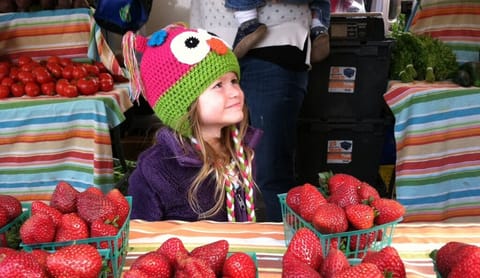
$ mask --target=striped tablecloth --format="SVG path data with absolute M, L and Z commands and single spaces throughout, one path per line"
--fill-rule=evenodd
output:
M 86 187 L 95 186 L 107 190 L 113 185 L 113 162 L 110 129 L 120 124 L 125 118 L 123 112 L 132 106 L 129 97 L 127 84 L 118 84 L 111 92 L 101 92 L 91 96 L 83 96 L 75 98 L 53 97 L 42 96 L 34 98 L 29 97 L 0 99 L 0 194 L 10 194 L 16 196 L 22 201 L 38 199 L 49 200 L 52 192 L 58 181 L 63 180 L 69 182 L 82 192 Z
M 442 82 L 430 83 L 423 82 L 403 83 L 392 81 L 384 97 L 395 117 L 394 133 L 396 142 L 397 159 L 396 164 L 396 187 L 397 199 L 408 208 L 405 222 L 414 221 L 440 221 L 454 217 L 473 216 L 480 220 L 480 88 L 473 87 L 465 88 L 450 82 Z
M 129 251 L 124 269 L 128 269 L 132 262 L 142 254 L 156 249 L 167 239 L 171 237 L 178 237 L 183 241 L 187 249 L 191 250 L 195 247 L 221 239 L 225 239 L 229 241 L 231 251 L 244 251 L 255 252 L 258 261 L 260 278 L 281 278 L 281 259 L 286 249 L 282 223 L 227 223 L 206 221 L 194 222 L 171 221 L 149 222 L 138 220 L 132 220 L 130 226 Z M 428 255 L 433 249 L 437 249 L 447 242 L 453 240 L 476 244 L 480 244 L 480 223 L 444 223 L 436 222 L 434 223 L 401 223 L 397 225 L 394 234 L 392 244 L 399 252 L 407 269 L 407 278 L 435 278 L 432 262 Z

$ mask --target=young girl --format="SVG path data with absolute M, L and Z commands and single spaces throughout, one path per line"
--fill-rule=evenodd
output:
M 131 74 L 132 91 L 137 99 L 140 91 L 165 126 L 157 132 L 155 145 L 143 152 L 138 159 L 137 167 L 129 178 L 128 194 L 133 198 L 131 218 L 152 221 L 169 219 L 191 221 L 206 219 L 218 221 L 256 221 L 254 201 L 255 187 L 252 175 L 253 148 L 259 139 L 260 131 L 247 126 L 247 118 L 243 92 L 239 86 L 239 65 L 234 54 L 221 39 L 201 29 L 188 29 L 180 25 L 170 25 L 147 38 L 128 32 L 123 36 L 123 51 L 126 64 Z M 138 68 L 137 54 L 141 55 L 141 61 Z

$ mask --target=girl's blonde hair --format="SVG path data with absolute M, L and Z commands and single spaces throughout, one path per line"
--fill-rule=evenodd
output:
M 231 126 L 222 128 L 220 141 L 221 145 L 225 147 L 226 152 L 221 154 L 216 153 L 212 147 L 201 137 L 201 128 L 198 116 L 198 98 L 191 106 L 187 115 L 182 121 L 189 121 L 192 130 L 192 134 L 200 148 L 196 148 L 203 163 L 199 172 L 193 181 L 191 186 L 188 191 L 187 195 L 188 201 L 192 209 L 199 215 L 199 219 L 205 219 L 216 214 L 225 207 L 225 176 L 224 178 L 225 167 L 233 160 L 237 168 L 241 163 L 235 154 L 235 147 L 232 136 L 231 130 Z M 215 201 L 213 207 L 207 209 L 200 206 L 198 199 L 199 190 L 203 182 L 214 177 L 216 185 L 213 198 Z M 244 104 L 243 112 L 245 117 L 237 125 L 239 132 L 239 138 L 242 142 L 246 133 L 248 125 L 248 110 Z M 253 157 L 253 150 L 243 145 L 247 160 L 251 161 Z M 177 132 L 179 142 L 183 145 L 188 144 L 192 142 Z

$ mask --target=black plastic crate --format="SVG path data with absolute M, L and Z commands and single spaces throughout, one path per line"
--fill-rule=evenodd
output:
M 331 48 L 329 57 L 320 63 L 313 64 L 310 73 L 308 89 L 301 112 L 301 117 L 328 120 L 336 118 L 354 118 L 358 119 L 369 118 L 380 118 L 388 107 L 382 97 L 387 90 L 392 40 L 385 40 L 361 43 L 356 41 L 331 41 Z
M 300 120 L 298 124 L 296 162 L 296 167 L 297 183 L 302 184 L 307 182 L 317 186 L 319 185 L 318 173 L 322 172 L 331 171 L 334 173 L 347 173 L 352 175 L 363 181 L 367 182 L 376 188 L 383 197 L 387 194 L 385 185 L 382 180 L 379 174 L 380 161 L 382 156 L 385 134 L 388 124 L 388 120 L 381 118 L 375 119 L 365 119 L 361 121 L 351 120 L 353 119 L 336 122 L 316 120 Z

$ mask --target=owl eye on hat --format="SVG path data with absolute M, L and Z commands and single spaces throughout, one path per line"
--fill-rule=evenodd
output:
M 180 25 L 171 25 L 154 33 L 148 38 L 127 31 L 123 38 L 123 53 L 130 76 L 133 98 L 137 100 L 141 92 L 146 100 L 163 123 L 178 131 L 185 136 L 191 136 L 192 131 L 189 123 L 181 124 L 181 119 L 185 117 L 191 105 L 214 81 L 227 72 L 234 72 L 239 76 L 240 71 L 237 59 L 231 50 L 224 41 L 202 29 L 190 29 Z M 136 53 L 141 53 L 141 60 L 139 66 L 136 60 Z

